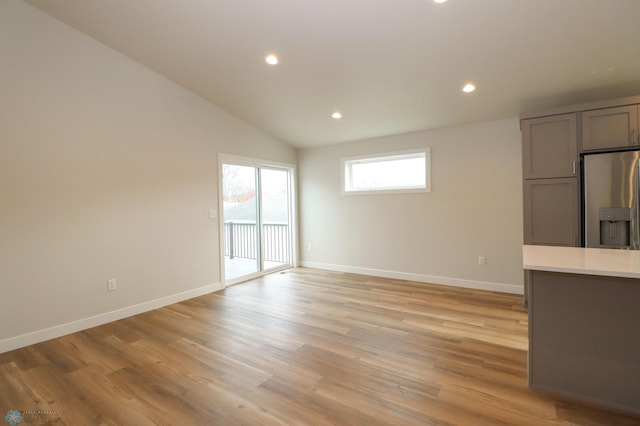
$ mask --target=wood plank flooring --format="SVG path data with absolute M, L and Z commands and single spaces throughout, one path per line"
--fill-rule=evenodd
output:
M 46 410 L 52 421 L 69 425 L 565 425 L 639 425 L 640 418 L 562 399 L 530 390 L 527 386 L 527 317 L 519 296 L 304 269 L 291 269 L 218 292 L 95 328 L 0 355 L 0 413 L 3 417 L 7 410 Z

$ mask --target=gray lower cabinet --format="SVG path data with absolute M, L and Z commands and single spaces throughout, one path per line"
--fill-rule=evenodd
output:
M 640 284 L 637 279 L 538 271 L 530 271 L 529 294 L 529 385 L 534 388 L 635 413 L 640 415 L 640 311 L 637 304 L 640 299 Z
M 538 179 L 524 181 L 524 243 L 534 245 L 580 246 L 579 201 L 578 179 L 574 178 Z
M 521 121 L 523 156 L 523 175 L 525 179 L 568 177 L 576 176 L 578 155 L 577 142 L 577 113 L 564 114 L 523 120 Z
M 583 150 L 595 150 L 604 149 L 621 148 L 638 145 L 639 141 L 638 128 L 638 105 L 628 105 L 624 106 L 591 110 L 582 112 L 582 144 Z

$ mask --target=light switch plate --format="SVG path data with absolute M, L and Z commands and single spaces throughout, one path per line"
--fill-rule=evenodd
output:
M 117 284 L 116 279 L 109 279 L 107 282 L 107 290 L 109 291 L 113 291 L 117 289 Z

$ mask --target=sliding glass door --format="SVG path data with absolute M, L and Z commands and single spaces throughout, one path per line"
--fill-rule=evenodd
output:
M 290 178 L 288 170 L 260 168 L 261 219 L 263 256 L 265 269 L 271 269 L 291 265 L 291 254 L 290 197 L 289 184 Z
M 293 243 L 292 208 L 292 168 L 258 164 L 253 160 L 221 156 L 220 165 L 222 189 L 222 230 L 223 248 L 222 259 L 225 283 L 230 284 L 254 277 L 264 272 L 292 266 Z
M 258 248 L 260 244 L 259 235 L 257 231 L 258 217 L 259 210 L 257 193 L 258 179 L 258 170 L 254 167 L 226 164 L 222 164 L 223 192 L 223 212 L 222 216 L 224 227 L 224 263 L 225 281 L 247 275 L 253 274 L 261 270 Z

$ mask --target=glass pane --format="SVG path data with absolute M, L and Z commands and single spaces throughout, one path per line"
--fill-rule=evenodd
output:
M 361 163 L 356 163 L 351 166 L 352 189 L 356 190 L 371 189 L 410 188 L 423 188 L 425 185 L 425 158 L 417 158 L 401 159 Z
M 259 234 L 257 230 L 258 206 L 256 196 L 256 187 L 257 169 L 253 167 L 223 164 L 222 169 L 223 195 L 224 248 L 225 270 L 225 281 L 260 271 L 259 252 Z
M 289 174 L 288 170 L 272 169 L 261 169 L 261 191 L 264 252 L 264 270 L 291 264 L 291 254 L 289 214 Z

